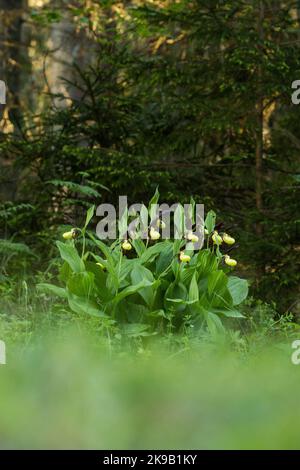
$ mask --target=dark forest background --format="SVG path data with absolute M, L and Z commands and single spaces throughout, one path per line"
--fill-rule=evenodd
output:
M 129 202 L 146 202 L 158 186 L 164 202 L 188 202 L 191 195 L 207 209 L 215 209 L 220 221 L 224 220 L 239 244 L 239 269 L 251 282 L 253 295 L 269 302 L 274 302 L 281 313 L 288 311 L 300 314 L 300 246 L 299 233 L 300 211 L 299 197 L 300 181 L 300 107 L 291 103 L 292 82 L 300 78 L 300 2 L 275 0 L 176 0 L 128 1 L 0 0 L 0 78 L 8 84 L 7 105 L 0 108 L 0 252 L 7 258 L 9 249 L 20 251 L 3 270 L 2 276 L 46 267 L 54 254 L 52 242 L 57 236 L 61 224 L 79 224 L 90 203 L 117 202 L 119 195 L 128 195 Z

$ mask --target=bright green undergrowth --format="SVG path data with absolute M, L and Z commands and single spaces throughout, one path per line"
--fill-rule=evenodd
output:
M 5 340 L 7 349 L 7 365 L 0 367 L 0 448 L 71 448 L 122 449 L 152 448 L 156 449 L 229 448 L 299 448 L 298 366 L 291 364 L 292 341 L 298 337 L 297 327 L 289 317 L 279 319 L 274 308 L 250 299 L 245 302 L 242 310 L 245 318 L 234 320 L 233 327 L 212 335 L 206 328 L 181 332 L 168 331 L 160 335 L 145 336 L 129 334 L 120 325 L 106 326 L 101 318 L 82 314 L 74 315 L 68 305 L 47 294 L 42 294 L 37 298 L 35 289 L 22 286 L 18 300 L 9 299 L 1 305 L 0 326 L 0 339 Z
M 118 347 L 116 340 L 112 343 L 98 341 L 100 336 L 77 321 L 72 326 L 42 331 L 29 337 L 24 336 L 7 343 L 7 366 L 0 366 L 0 422 L 1 448 L 37 448 L 156 449 L 259 448 L 299 448 L 299 370 L 291 362 L 291 339 L 287 336 L 269 344 L 257 342 L 255 347 L 248 351 L 227 335 L 213 341 L 207 337 L 176 343 L 176 338 L 141 343 L 134 351 L 129 344 Z

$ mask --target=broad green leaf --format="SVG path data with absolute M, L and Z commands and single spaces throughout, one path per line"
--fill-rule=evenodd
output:
M 94 285 L 96 290 L 96 294 L 104 303 L 112 299 L 113 293 L 108 289 L 106 285 L 107 281 L 108 273 L 105 269 L 105 271 L 99 266 L 95 263 L 91 262 L 86 262 L 86 266 L 87 270 L 93 273 L 94 277 Z
M 180 274 L 181 270 L 180 269 L 181 266 L 178 259 L 176 258 L 174 259 L 173 260 L 171 265 L 172 267 L 172 271 L 174 275 L 176 283 L 178 281 Z
M 95 239 L 95 237 L 89 233 L 90 238 L 91 238 L 94 242 L 101 250 L 107 259 L 108 260 L 112 260 L 112 256 L 110 251 L 107 245 L 101 241 L 97 239 Z
M 207 321 L 207 325 L 209 330 L 212 335 L 215 335 L 219 333 L 224 333 L 225 330 L 221 320 L 220 319 L 217 315 L 211 312 L 207 312 L 206 321 Z
M 71 269 L 69 264 L 65 261 L 64 262 L 60 268 L 58 278 L 61 282 L 66 283 L 72 274 L 73 272 Z
M 212 233 L 215 227 L 216 221 L 216 215 L 214 211 L 210 210 L 207 215 L 205 221 L 205 227 L 209 233 L 209 234 Z
M 207 281 L 207 290 L 209 301 L 209 308 L 225 308 L 230 309 L 233 305 L 232 298 L 229 291 L 227 287 L 227 283 L 228 281 L 227 277 L 223 271 L 214 271 L 208 276 Z
M 88 228 L 87 227 L 94 215 L 95 210 L 95 206 L 94 205 L 90 207 L 87 212 L 86 217 L 85 226 L 84 224 L 84 229 Z
M 143 266 L 141 265 L 135 265 L 131 272 L 131 280 L 133 285 L 136 285 L 144 281 L 148 281 L 151 285 L 142 289 L 138 292 L 142 297 L 145 301 L 148 306 L 152 305 L 154 298 L 155 294 L 155 290 L 153 288 L 152 284 L 154 280 L 152 272 Z
M 178 255 L 182 246 L 184 245 L 185 241 L 181 239 L 177 239 L 179 240 L 174 240 L 173 245 L 173 253 L 174 255 Z
M 221 309 L 221 308 L 219 309 L 214 309 L 213 312 L 217 314 L 227 316 L 225 317 L 240 318 L 245 318 L 245 317 L 242 313 L 237 310 L 233 309 L 225 309 L 227 308 Z
M 195 222 L 195 208 L 196 204 L 194 198 L 192 197 L 190 197 L 190 202 L 189 206 L 188 215 L 193 225 Z
M 91 234 L 89 232 L 89 236 L 100 249 L 106 258 L 107 262 L 107 269 L 109 272 L 117 289 L 119 282 L 119 280 L 117 274 L 115 265 L 115 261 L 110 250 L 105 243 L 97 239 Z
M 233 300 L 233 305 L 238 305 L 246 299 L 248 295 L 248 284 L 247 280 L 234 276 L 230 276 L 228 280 L 228 288 L 230 293 Z
M 173 258 L 173 248 L 171 243 L 170 245 L 165 247 L 167 248 L 161 252 L 158 257 L 156 263 L 156 274 L 159 275 L 166 271 L 168 267 L 171 267 L 171 265 Z
M 216 334 L 220 333 L 224 333 L 224 327 L 221 320 L 220 320 L 219 316 L 204 308 L 199 307 L 200 312 L 204 317 L 207 323 L 208 328 L 212 336 L 218 335 Z
M 145 264 L 151 261 L 151 262 L 163 251 L 171 244 L 168 240 L 164 240 L 166 241 L 158 242 L 149 248 L 147 248 L 140 258 L 141 262 Z
M 195 272 L 194 274 L 191 281 L 189 291 L 189 301 L 198 301 L 199 299 L 199 291 L 197 281 L 197 277 Z
M 148 282 L 150 281 L 143 281 L 138 284 L 133 286 L 130 286 L 124 289 L 115 296 L 111 303 L 114 307 L 123 299 L 127 297 L 136 293 L 142 289 L 151 285 L 152 284 Z
M 131 243 L 135 250 L 138 256 L 139 257 L 143 256 L 142 255 L 146 250 L 146 248 L 143 241 L 140 239 L 134 239 L 136 240 L 132 240 Z
M 68 296 L 68 300 L 70 308 L 76 313 L 81 314 L 85 314 L 98 317 L 102 317 L 106 316 L 104 312 L 101 309 L 96 303 L 83 298 L 77 296 L 73 294 L 69 293 Z
M 67 283 L 67 287 L 69 292 L 83 298 L 89 299 L 93 293 L 94 287 L 94 274 L 90 272 L 86 272 L 75 273 L 70 277 Z
M 150 222 L 154 220 L 156 218 L 157 214 L 157 209 L 156 205 L 158 204 L 160 194 L 159 193 L 158 187 L 157 187 L 154 194 L 149 203 L 148 208 L 149 213 L 150 217 Z
M 189 285 L 196 270 L 195 266 L 193 267 L 192 267 L 189 262 L 189 266 L 181 265 L 180 274 L 180 281 L 186 286 L 188 286 Z
M 139 323 L 144 321 L 149 310 L 148 306 L 141 304 L 137 303 L 137 298 L 128 297 L 127 299 L 123 299 L 118 305 L 117 310 L 118 308 L 118 317 L 120 320 L 123 319 L 129 323 Z
M 207 276 L 212 272 L 217 270 L 218 266 L 218 262 L 216 258 L 213 253 L 210 252 L 210 250 L 201 250 L 198 254 L 196 258 L 197 258 L 197 271 L 200 278 Z
M 151 271 L 145 267 L 141 265 L 137 264 L 135 264 L 131 272 L 131 278 L 133 285 L 139 284 L 140 283 L 145 280 L 150 281 L 148 282 L 152 283 L 154 279 Z
M 192 301 L 180 299 L 174 298 L 167 298 L 166 300 L 170 302 L 172 302 L 178 304 L 191 305 L 196 303 L 198 301 L 196 300 L 190 300 Z
M 174 308 L 173 304 L 177 304 L 176 311 L 183 311 L 186 307 L 188 300 L 188 293 L 186 287 L 183 285 L 185 284 L 173 282 L 166 291 L 165 294 L 164 305 L 167 310 L 172 306 Z
M 174 232 L 175 230 L 174 237 L 176 239 L 182 239 L 182 238 L 184 234 L 184 224 L 185 218 L 184 209 L 181 204 L 178 204 L 175 210 L 174 215 Z
M 123 256 L 121 264 L 119 264 L 118 269 L 118 273 L 119 283 L 121 284 L 124 279 L 128 277 L 129 279 L 129 275 L 136 265 L 137 266 L 141 266 L 140 261 L 140 260 L 136 258 L 134 259 L 128 259 L 124 257 Z
M 84 262 L 83 261 L 80 257 L 75 247 L 69 244 L 63 243 L 59 241 L 56 242 L 56 243 L 61 255 L 62 259 L 66 261 L 69 265 L 71 268 L 73 272 L 81 272 L 85 270 Z
M 210 296 L 214 293 L 218 293 L 219 294 L 223 292 L 227 286 L 227 278 L 223 271 L 214 271 L 209 274 L 207 287 L 208 289 L 208 293 Z
M 118 221 L 119 238 L 122 240 L 128 237 L 127 228 L 128 230 L 128 208 L 126 207 L 119 220 Z

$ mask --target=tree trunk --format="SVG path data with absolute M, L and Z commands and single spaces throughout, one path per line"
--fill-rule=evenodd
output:
M 28 2 L 24 0 L 0 0 L 0 79 L 5 82 L 6 90 L 6 104 L 0 106 L 0 138 L 2 133 L 19 131 L 21 121 L 20 100 L 21 79 L 22 71 L 22 56 L 21 35 L 24 9 Z M 0 159 L 0 198 L 15 200 L 18 185 L 18 172 L 13 167 L 13 163 L 10 159 Z
M 256 187 L 255 191 L 256 207 L 258 212 L 261 213 L 263 208 L 263 169 L 262 169 L 264 145 L 263 136 L 264 112 L 264 100 L 262 87 L 263 77 L 263 67 L 262 63 L 259 63 L 258 68 L 258 97 L 256 107 L 256 129 L 255 134 L 256 141 L 255 160 L 255 173 Z M 263 48 L 264 32 L 263 28 L 264 12 L 263 0 L 259 0 L 258 25 L 258 30 L 260 58 L 262 59 L 263 53 Z M 257 235 L 262 235 L 262 225 L 258 221 L 256 228 Z
M 10 123 L 16 131 L 20 120 L 19 103 L 20 80 L 21 70 L 20 64 L 22 54 L 20 45 L 21 41 L 22 18 L 23 12 L 27 2 L 23 0 L 0 0 L 0 78 L 5 81 L 6 85 L 8 98 L 7 99 L 6 115 L 10 122 L 2 121 L 2 131 L 7 127 L 11 130 Z

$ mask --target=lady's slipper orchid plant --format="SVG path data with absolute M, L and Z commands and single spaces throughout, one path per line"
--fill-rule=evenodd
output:
M 149 226 L 149 238 L 145 240 L 134 237 L 128 239 L 124 237 L 109 243 L 96 238 L 87 228 L 94 215 L 94 207 L 88 211 L 86 222 L 82 230 L 73 229 L 63 234 L 64 242 L 56 242 L 63 262 L 60 275 L 61 287 L 42 283 L 39 288 L 60 296 L 67 300 L 72 311 L 79 314 L 96 316 L 104 324 L 110 322 L 125 331 L 128 326 L 138 336 L 146 336 L 170 327 L 180 329 L 192 325 L 200 329 L 205 324 L 212 333 L 224 329 L 223 322 L 229 317 L 243 317 L 236 307 L 248 296 L 248 285 L 247 281 L 231 275 L 227 267 L 233 268 L 237 266 L 237 261 L 221 251 L 228 244 L 231 251 L 235 242 L 234 238 L 226 233 L 220 236 L 216 222 L 216 215 L 212 210 L 207 214 L 204 225 L 206 243 L 197 250 L 193 248 L 193 242 L 198 242 L 198 236 L 189 230 L 185 238 L 162 240 L 159 230 L 162 226 L 154 221 L 155 225 Z M 157 204 L 158 198 L 158 191 L 155 196 Z

